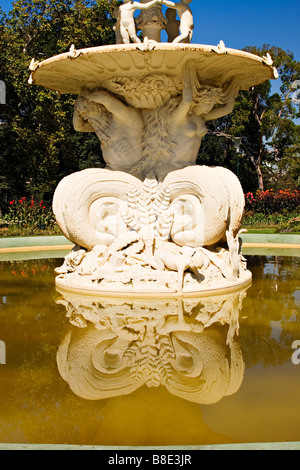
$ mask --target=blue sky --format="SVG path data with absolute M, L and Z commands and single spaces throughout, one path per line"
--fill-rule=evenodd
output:
M 259 47 L 265 44 L 274 45 L 293 52 L 296 60 L 300 61 L 300 0 L 290 0 L 287 2 L 280 0 L 249 0 L 245 2 L 234 0 L 223 1 L 219 0 L 210 1 L 192 0 L 191 7 L 194 15 L 195 31 L 192 43 L 215 45 L 221 40 L 225 41 L 225 46 L 233 48 L 240 49 L 246 46 L 254 45 Z M 7 0 L 0 0 L 1 7 L 4 11 L 8 11 L 11 6 L 11 1 Z

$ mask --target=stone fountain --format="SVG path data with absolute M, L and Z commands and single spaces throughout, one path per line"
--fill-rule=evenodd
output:
M 194 22 L 189 0 L 177 2 L 156 0 L 136 2 L 125 0 L 115 14 L 116 44 L 77 50 L 73 44 L 69 51 L 41 62 L 31 61 L 29 82 L 58 92 L 76 95 L 73 123 L 77 132 L 96 132 L 107 168 L 90 168 L 67 176 L 59 183 L 54 195 L 53 210 L 62 232 L 75 245 L 57 272 L 56 283 L 59 290 L 110 296 L 189 296 L 235 290 L 251 284 L 251 274 L 241 253 L 240 229 L 244 206 L 243 190 L 237 177 L 229 169 L 195 165 L 202 138 L 207 133 L 206 122 L 226 115 L 232 112 L 238 92 L 278 77 L 270 56 L 262 57 L 226 47 L 222 40 L 217 46 L 191 44 Z M 165 28 L 169 42 L 160 42 L 161 32 Z M 137 27 L 143 32 L 143 42 L 136 36 Z M 168 7 L 165 16 L 162 11 L 162 3 Z

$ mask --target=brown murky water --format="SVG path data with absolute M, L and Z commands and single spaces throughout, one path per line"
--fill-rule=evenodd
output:
M 300 340 L 300 257 L 248 256 L 248 265 L 253 274 L 253 284 L 246 292 L 200 299 L 139 301 L 88 298 L 57 293 L 54 286 L 54 267 L 62 264 L 60 259 L 0 262 L 0 443 L 61 443 L 117 446 L 178 445 L 191 445 L 242 442 L 300 441 L 300 360 L 294 341 Z

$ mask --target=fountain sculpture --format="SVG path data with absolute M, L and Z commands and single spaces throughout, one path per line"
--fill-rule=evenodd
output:
M 177 2 L 158 0 L 136 2 L 125 0 L 116 13 L 116 44 L 77 50 L 73 44 L 69 51 L 39 63 L 33 59 L 30 65 L 31 73 L 29 82 L 63 93 L 78 95 L 74 108 L 74 128 L 79 132 L 96 132 L 107 168 L 90 168 L 67 176 L 59 183 L 54 195 L 53 208 L 58 223 L 64 235 L 75 245 L 57 272 L 56 284 L 60 290 L 104 295 L 155 296 L 197 295 L 241 288 L 251 282 L 251 274 L 241 253 L 240 229 L 244 206 L 244 195 L 238 178 L 228 169 L 195 165 L 202 137 L 207 133 L 206 122 L 232 113 L 237 93 L 278 76 L 270 56 L 262 57 L 225 47 L 223 40 L 216 46 L 191 44 L 193 29 L 193 18 L 189 0 Z M 168 43 L 159 42 L 162 29 L 167 31 Z M 136 35 L 136 24 L 143 33 L 143 43 Z M 164 17 L 162 5 L 169 7 Z M 134 19 L 134 14 L 139 8 L 142 12 Z M 174 16 L 177 10 L 179 20 Z

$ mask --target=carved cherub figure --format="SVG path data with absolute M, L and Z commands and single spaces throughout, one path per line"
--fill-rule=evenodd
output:
M 174 39 L 173 43 L 187 42 L 190 43 L 192 39 L 193 31 L 194 28 L 192 11 L 189 6 L 192 0 L 182 0 L 176 3 L 172 1 L 166 0 L 162 0 L 162 3 L 170 8 L 176 9 L 180 19 L 180 30 L 181 34 Z
M 165 29 L 167 33 L 168 37 L 168 42 L 173 42 L 180 34 L 179 29 L 180 23 L 181 22 L 176 19 L 176 14 L 177 14 L 176 10 L 169 8 L 168 7 L 165 14 L 168 21 L 166 26 Z
M 117 44 L 121 44 L 123 43 L 123 39 L 120 32 L 120 22 L 119 7 L 115 7 L 113 11 L 113 15 L 116 21 L 113 27 L 113 29 L 115 32 L 116 42 Z
M 134 19 L 134 14 L 136 9 L 143 10 L 148 9 L 158 3 L 162 3 L 162 0 L 153 0 L 143 4 L 137 1 L 129 0 L 124 0 L 124 4 L 120 5 L 119 9 L 120 33 L 124 44 L 129 44 L 131 38 L 134 43 L 141 43 L 141 40 L 137 37 Z

